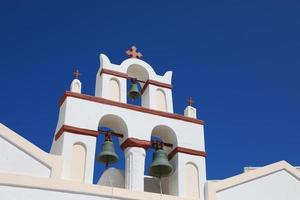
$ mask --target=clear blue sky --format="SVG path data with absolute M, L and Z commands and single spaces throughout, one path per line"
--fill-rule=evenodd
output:
M 106 53 L 113 63 L 121 63 L 125 58 L 124 51 L 134 43 L 144 55 L 143 60 L 151 64 L 159 75 L 168 70 L 173 70 L 173 94 L 176 113 L 183 113 L 187 98 L 191 95 L 195 100 L 199 118 L 205 120 L 205 132 L 207 156 L 207 173 L 209 179 L 220 179 L 240 173 L 244 166 L 260 166 L 281 160 L 285 160 L 294 165 L 300 165 L 300 55 L 300 4 L 298 0 L 220 1 L 71 1 L 5 1 L 1 0 L 0 8 L 0 121 L 44 150 L 49 151 L 57 120 L 59 108 L 58 102 L 64 91 L 69 89 L 73 71 L 78 68 L 82 72 L 83 93 L 94 94 L 95 76 L 99 66 L 98 53 Z

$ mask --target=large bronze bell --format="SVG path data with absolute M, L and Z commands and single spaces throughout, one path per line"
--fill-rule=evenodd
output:
M 153 155 L 153 161 L 150 167 L 149 171 L 149 175 L 157 177 L 166 177 L 170 175 L 173 171 L 173 167 L 169 162 L 167 156 L 167 154 L 163 148 L 161 147 L 158 148 L 157 147 Z
M 131 87 L 128 93 L 128 96 L 132 99 L 134 100 L 135 99 L 139 97 L 140 95 L 141 97 L 141 94 L 139 90 L 138 84 L 136 79 L 131 79 Z
M 110 136 L 105 136 L 105 140 L 102 147 L 102 151 L 100 153 L 97 157 L 97 160 L 102 163 L 105 163 L 106 165 L 114 163 L 116 163 L 119 159 L 118 155 L 115 152 L 114 144 L 113 143 Z

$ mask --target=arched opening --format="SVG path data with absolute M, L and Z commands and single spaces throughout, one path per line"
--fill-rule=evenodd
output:
M 160 89 L 157 89 L 156 92 L 156 109 L 161 111 L 165 111 L 165 112 L 167 111 L 167 107 L 166 96 L 164 91 Z
M 166 151 L 167 155 L 177 146 L 177 138 L 175 132 L 170 127 L 163 125 L 159 125 L 155 127 L 154 127 L 151 134 L 151 141 L 155 140 L 156 141 L 161 141 L 165 143 L 172 144 L 173 146 L 171 147 L 165 146 L 162 148 Z M 153 159 L 153 154 L 155 150 L 153 148 L 149 148 L 146 152 L 145 173 L 146 174 L 145 179 L 145 191 L 151 192 L 160 193 L 160 185 L 159 180 L 158 178 L 150 177 L 148 176 L 149 172 L 149 169 L 152 163 Z M 161 179 L 162 187 L 162 193 L 165 194 L 169 194 L 168 181 L 168 177 L 166 177 Z M 174 171 L 176 166 L 173 166 Z
M 109 92 L 109 99 L 115 101 L 120 101 L 120 96 L 121 98 L 120 91 L 120 85 L 118 80 L 114 78 L 110 79 L 109 82 L 108 86 Z
M 186 197 L 196 198 L 199 197 L 199 175 L 197 166 L 193 163 L 187 163 L 185 169 L 185 185 Z
M 176 134 L 173 129 L 167 126 L 163 125 L 157 125 L 152 131 L 151 136 L 152 136 L 160 138 L 163 142 L 168 143 L 173 145 L 173 147 L 172 148 L 168 147 L 164 147 L 168 154 L 172 151 L 171 150 L 177 146 L 177 138 Z
M 140 81 L 136 82 L 138 83 L 138 87 L 140 91 L 140 93 L 142 89 L 145 84 L 146 81 L 149 80 L 149 73 L 146 68 L 142 66 L 137 64 L 131 64 L 127 69 L 127 73 L 130 78 L 134 78 Z M 138 99 L 133 100 L 128 97 L 127 100 L 128 103 L 140 106 L 142 105 L 142 101 L 141 98 L 136 98 Z M 127 91 L 129 92 L 131 88 L 132 82 L 130 79 L 128 79 L 127 84 Z
M 147 70 L 142 66 L 137 64 L 134 64 L 130 65 L 127 69 L 127 73 L 129 77 L 137 78 L 138 79 L 143 81 L 147 81 L 149 78 L 149 74 Z
M 71 163 L 70 176 L 71 180 L 77 181 L 80 182 L 84 182 L 85 173 L 86 169 L 86 148 L 84 145 L 84 144 L 79 143 L 75 143 L 72 148 L 72 154 Z
M 127 136 L 128 131 L 127 126 L 124 120 L 118 116 L 109 114 L 102 117 L 100 121 L 98 126 L 100 130 L 104 130 L 109 131 L 120 133 L 124 135 L 124 137 L 128 137 Z M 122 140 L 122 138 L 117 137 L 113 135 L 112 136 L 112 141 L 114 145 L 115 151 L 119 158 L 119 162 L 109 165 L 109 168 L 124 169 L 125 162 L 124 159 L 124 155 L 123 151 L 120 147 L 120 144 Z M 95 160 L 94 173 L 94 183 L 97 184 L 104 171 L 106 170 L 105 165 L 96 161 Z M 96 156 L 101 152 L 103 143 L 105 138 L 104 134 L 100 134 L 97 139 L 96 152 Z M 117 170 L 110 170 L 110 172 L 108 172 L 104 175 L 106 176 L 111 173 L 117 172 Z M 114 175 L 115 174 L 110 175 L 113 177 Z M 101 185 L 101 180 L 100 183 Z

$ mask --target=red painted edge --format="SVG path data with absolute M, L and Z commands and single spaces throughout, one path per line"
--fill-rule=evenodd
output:
M 151 80 L 147 80 L 141 91 L 142 95 L 144 93 L 149 84 L 155 85 L 160 87 L 169 88 L 167 89 L 171 89 L 174 87 L 170 84 L 162 83 L 157 81 Z
M 151 145 L 151 143 L 150 142 L 146 140 L 142 140 L 135 138 L 127 138 L 121 145 L 120 147 L 124 150 L 125 149 L 129 147 L 140 147 L 146 149 L 150 147 Z
M 171 89 L 174 87 L 170 84 L 168 84 L 153 80 L 147 80 L 141 91 L 142 95 L 149 84 L 155 85 L 160 87 L 169 88 L 167 89 Z M 100 73 L 100 77 L 104 72 L 104 74 L 108 74 L 124 78 L 126 78 L 127 80 L 128 76 L 126 73 L 123 73 L 112 70 L 102 68 Z
M 128 76 L 126 73 L 123 73 L 107 69 L 102 68 L 101 72 L 100 73 L 100 77 L 103 73 L 112 75 L 124 78 L 126 78 L 127 80 Z
M 56 134 L 55 136 L 55 140 L 57 140 L 61 137 L 64 132 L 69 132 L 75 134 L 87 135 L 97 137 L 100 133 L 97 131 L 75 127 L 67 125 L 63 125 Z M 142 140 L 135 138 L 127 138 L 120 146 L 123 150 L 129 147 L 140 147 L 146 149 L 150 147 L 151 146 L 151 142 L 146 140 Z M 195 150 L 183 147 L 177 147 L 168 155 L 168 159 L 170 160 L 178 153 L 183 153 L 198 156 L 206 157 L 206 152 L 202 151 Z
M 99 97 L 92 96 L 83 94 L 66 91 L 60 101 L 60 106 L 62 105 L 67 97 L 72 97 L 89 101 L 105 104 L 115 106 L 132 110 L 151 114 L 165 117 L 180 120 L 189 122 L 202 125 L 204 124 L 204 121 L 202 120 L 192 118 L 183 116 L 178 114 L 170 113 L 165 112 L 151 109 L 129 104 L 127 104 L 106 99 Z
M 206 157 L 207 155 L 205 151 L 200 151 L 196 150 L 183 147 L 177 147 L 168 155 L 168 159 L 170 160 L 178 153 L 182 153 L 198 156 Z
M 99 135 L 99 132 L 97 131 L 86 129 L 79 128 L 67 125 L 63 125 L 56 134 L 55 136 L 55 140 L 58 140 L 62 134 L 66 131 L 74 134 L 79 134 L 84 135 L 95 136 L 95 137 Z

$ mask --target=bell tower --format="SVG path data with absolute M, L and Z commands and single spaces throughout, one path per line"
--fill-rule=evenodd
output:
M 158 192 L 154 189 L 149 187 L 161 180 L 162 192 L 165 194 L 204 200 L 204 186 L 206 179 L 204 133 L 204 121 L 197 119 L 196 109 L 192 105 L 192 98 L 182 115 L 173 113 L 172 80 L 172 72 L 168 71 L 162 76 L 157 74 L 150 65 L 141 59 L 142 55 L 133 45 L 126 53 L 129 58 L 125 60 L 120 64 L 112 64 L 106 55 L 100 53 L 100 66 L 96 76 L 95 96 L 81 93 L 81 83 L 76 76 L 71 85 L 71 90 L 66 92 L 60 102 L 60 109 L 59 118 L 51 152 L 63 156 L 64 160 L 64 178 L 88 182 L 92 181 L 93 168 L 96 156 L 95 148 L 97 136 L 101 134 L 100 127 L 105 127 L 111 130 L 103 143 L 103 147 L 97 159 L 103 163 L 110 163 L 117 162 L 118 158 L 114 151 L 110 134 L 117 136 L 124 154 L 125 161 L 124 177 L 117 180 L 124 180 L 124 188 L 128 190 Z M 154 157 L 150 169 L 146 169 L 150 173 L 145 175 L 145 166 L 146 153 L 149 148 L 154 149 Z M 127 95 L 134 99 L 141 98 L 141 106 L 127 104 Z M 79 172 L 80 176 L 74 176 L 72 170 Z M 127 84 L 131 84 L 129 91 L 127 91 Z M 78 160 L 73 160 L 74 155 Z
M 127 81 L 136 80 L 142 89 L 140 90 L 141 95 L 142 107 L 158 110 L 166 112 L 173 113 L 172 84 L 171 86 L 172 72 L 170 71 L 166 72 L 163 77 L 156 74 L 151 66 L 145 62 L 139 59 L 143 56 L 137 50 L 134 46 L 129 50 L 125 53 L 130 57 L 119 65 L 112 64 L 108 58 L 108 57 L 103 54 L 100 55 L 100 67 L 96 77 L 96 83 L 95 96 L 104 98 L 124 103 L 127 103 Z

